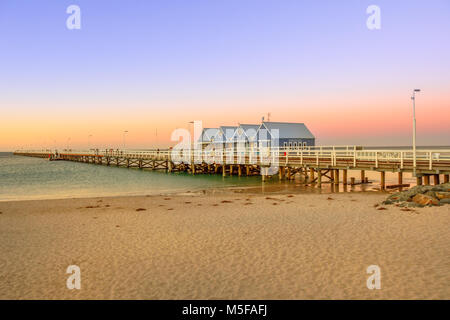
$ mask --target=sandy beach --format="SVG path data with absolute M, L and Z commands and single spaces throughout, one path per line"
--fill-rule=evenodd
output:
M 450 206 L 416 209 L 406 212 L 395 206 L 387 206 L 385 211 L 373 206 L 386 199 L 386 193 L 356 193 L 332 194 L 283 194 L 269 195 L 244 193 L 127 197 L 0 202 L 0 299 L 450 299 Z M 77 264 L 81 269 L 81 290 L 66 289 L 66 267 Z M 368 275 L 365 269 L 370 265 L 378 265 L 381 270 L 381 290 L 369 290 L 366 286 Z

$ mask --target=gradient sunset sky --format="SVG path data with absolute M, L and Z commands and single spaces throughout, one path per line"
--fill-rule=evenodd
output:
M 450 0 L 413 1 L 349 0 L 344 1 L 258 0 L 169 0 L 132 1 L 92 0 L 1 0 L 0 5 L 0 150 L 12 150 L 20 148 L 64 147 L 69 143 L 71 148 L 85 148 L 90 134 L 91 146 L 116 148 L 122 146 L 124 130 L 128 130 L 125 143 L 131 148 L 163 147 L 170 144 L 170 133 L 177 128 L 188 128 L 188 121 L 202 120 L 205 127 L 243 123 L 257 123 L 270 111 L 272 121 L 305 122 L 316 137 L 316 144 L 389 146 L 412 144 L 412 89 L 421 88 L 416 103 L 418 145 L 450 145 Z M 67 7 L 73 3 L 81 8 L 81 30 L 66 29 Z M 381 30 L 368 30 L 366 8 L 373 4 L 381 7 Z

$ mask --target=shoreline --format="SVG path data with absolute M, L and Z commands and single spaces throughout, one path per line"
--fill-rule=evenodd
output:
M 288 184 L 277 184 L 273 183 L 263 186 L 231 186 L 200 189 L 193 191 L 170 191 L 166 192 L 145 194 L 146 193 L 96 195 L 88 196 L 64 197 L 44 198 L 8 199 L 0 199 L 0 203 L 38 201 L 69 200 L 82 200 L 87 199 L 137 197 L 150 197 L 173 196 L 190 196 L 213 195 L 227 195 L 238 194 L 261 195 L 276 195 L 291 194 L 304 195 L 323 194 L 370 193 L 374 193 L 388 195 L 399 189 L 381 190 L 373 186 L 376 184 L 368 184 L 363 186 L 372 189 L 362 190 L 359 185 L 354 191 L 349 184 L 345 191 L 341 185 L 339 188 L 327 183 L 323 183 L 323 188 L 318 188 L 304 184 L 299 181 Z
M 450 265 L 450 206 L 423 208 L 406 211 L 392 205 L 381 211 L 373 205 L 382 203 L 387 195 L 374 192 L 351 192 L 330 194 L 253 194 L 243 193 L 164 196 L 159 195 L 0 202 L 0 293 L 0 299 L 450 299 L 450 270 L 444 266 Z M 374 263 L 382 269 L 382 290 L 368 290 L 366 268 Z M 81 268 L 82 290 L 68 290 L 66 269 L 71 264 Z

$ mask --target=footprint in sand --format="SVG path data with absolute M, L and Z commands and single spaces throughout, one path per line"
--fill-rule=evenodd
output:
M 121 226 L 120 225 L 116 225 L 117 228 Z
M 144 208 L 137 208 L 136 211 L 146 211 L 146 209 Z
M 378 207 L 377 210 L 388 210 L 384 207 Z
M 231 203 L 233 202 L 228 200 L 225 200 L 221 201 L 221 203 Z
M 272 203 L 272 205 L 278 205 L 278 203 Z
M 404 211 L 409 211 L 414 212 L 415 210 L 407 208 L 402 208 L 399 210 Z
M 164 200 L 171 200 L 171 198 L 164 198 Z
M 197 204 L 197 206 L 202 206 L 202 204 Z
M 293 195 L 287 195 L 287 197 L 293 197 Z
M 186 201 L 185 204 L 191 204 L 193 202 Z
M 252 205 L 254 203 L 247 202 L 249 203 L 244 203 L 244 205 Z
M 111 206 L 107 204 L 106 206 L 105 204 L 105 207 L 109 207 Z
M 329 197 L 328 196 L 327 200 L 335 200 L 333 198 Z
M 213 206 L 218 206 L 218 204 L 213 204 Z
M 166 210 L 175 210 L 173 208 L 169 208 Z

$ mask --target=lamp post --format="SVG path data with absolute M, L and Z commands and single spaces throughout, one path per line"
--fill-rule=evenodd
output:
M 90 144 L 91 146 L 90 139 L 92 136 L 92 134 L 89 134 L 88 137 L 88 150 L 90 150 Z
M 420 89 L 414 89 L 413 92 L 413 94 L 411 98 L 413 102 L 413 171 L 415 177 L 416 171 L 416 126 L 415 107 L 415 96 L 416 92 L 420 92 Z
M 194 148 L 193 143 L 194 143 L 193 138 L 193 131 L 191 136 L 191 132 L 190 128 L 192 124 L 193 126 L 194 122 L 195 121 L 189 121 L 188 123 L 189 127 L 190 139 L 189 143 L 190 147 L 189 153 L 190 151 L 190 158 L 192 162 L 192 165 L 194 165 L 193 157 L 194 159 L 193 152 L 193 146 Z
M 123 147 L 125 150 L 126 146 L 126 141 L 125 143 L 126 139 L 125 141 L 126 134 L 128 133 L 128 130 L 124 130 L 126 131 L 123 131 Z

